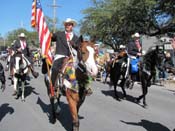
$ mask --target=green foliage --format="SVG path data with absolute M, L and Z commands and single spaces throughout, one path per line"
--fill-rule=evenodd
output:
M 15 41 L 13 40 L 17 40 L 18 39 L 18 35 L 23 32 L 27 37 L 26 38 L 29 44 L 29 46 L 39 47 L 38 40 L 38 35 L 36 31 L 30 31 L 32 32 L 25 30 L 27 29 L 21 28 L 14 30 L 7 33 L 7 37 L 6 40 L 7 38 L 7 43 L 5 43 L 9 46 Z
M 174 0 L 119 0 L 92 0 L 92 2 L 93 6 L 85 10 L 84 11 L 85 16 L 83 21 L 81 21 L 81 31 L 80 29 L 81 34 L 87 34 L 91 36 L 96 38 L 106 44 L 110 46 L 116 51 L 120 44 L 127 44 L 130 39 L 132 34 L 136 32 L 138 32 L 144 35 L 155 36 L 159 35 L 164 34 L 170 31 L 175 31 L 175 23 L 172 21 L 174 20 L 175 4 Z M 163 13 L 165 13 L 172 16 L 172 19 L 168 19 L 166 23 L 163 26 L 157 21 L 156 16 L 160 15 L 161 17 Z M 170 7 L 171 9 L 167 8 Z

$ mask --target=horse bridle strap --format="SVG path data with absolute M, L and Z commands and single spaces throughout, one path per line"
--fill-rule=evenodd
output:
M 86 65 L 81 61 L 77 64 L 77 68 L 80 69 L 81 72 L 86 73 L 87 72 L 86 67 Z

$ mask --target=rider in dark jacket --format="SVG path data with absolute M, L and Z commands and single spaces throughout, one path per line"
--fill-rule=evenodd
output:
M 127 48 L 128 53 L 131 59 L 130 60 L 130 72 L 132 75 L 131 74 L 132 80 L 136 81 L 135 80 L 139 79 L 138 76 L 138 70 L 137 72 L 138 68 L 138 64 L 137 62 L 132 62 L 135 60 L 137 61 L 142 54 L 142 45 L 140 39 L 140 37 L 139 33 L 135 33 L 133 36 L 133 37 L 132 41 L 129 42 Z M 132 65 L 132 63 L 136 63 L 137 65 L 135 66 Z M 132 68 L 132 67 L 136 67 L 137 66 L 137 70 L 136 68 Z
M 64 20 L 65 31 L 60 32 L 60 31 L 57 32 L 53 34 L 52 39 L 52 41 L 56 42 L 56 48 L 54 57 L 54 61 L 52 67 L 52 71 L 51 78 L 53 86 L 55 85 L 55 80 L 56 82 L 57 75 L 62 67 L 64 59 L 70 57 L 72 55 L 71 52 L 72 51 L 71 47 L 77 47 L 78 45 L 78 43 L 76 43 L 78 40 L 78 36 L 75 35 L 75 33 L 73 33 L 73 28 L 76 24 L 76 21 L 72 19 L 68 18 L 68 20 L 67 18 L 65 22 Z
M 24 54 L 24 59 L 25 57 L 28 63 L 29 67 L 31 70 L 32 75 L 36 78 L 38 77 L 39 73 L 34 71 L 33 63 L 31 53 L 29 47 L 27 43 L 25 34 L 23 33 L 22 32 L 19 36 L 19 39 L 16 40 L 14 44 L 14 48 L 15 52 L 22 52 L 20 53 Z
M 139 33 L 135 33 L 133 36 L 133 40 L 130 41 L 127 47 L 128 51 L 128 53 L 129 55 L 137 57 L 143 55 L 141 54 L 142 50 L 142 47 L 140 39 L 140 37 Z

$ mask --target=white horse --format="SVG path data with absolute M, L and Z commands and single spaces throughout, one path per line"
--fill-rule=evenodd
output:
M 15 92 L 14 95 L 16 95 L 16 99 L 18 99 L 20 96 L 21 95 L 22 102 L 23 101 L 25 101 L 25 84 L 26 76 L 29 70 L 28 66 L 28 62 L 27 62 L 28 60 L 22 55 L 24 54 L 18 53 L 16 54 L 15 55 L 14 71 L 14 88 Z M 20 93 L 20 86 L 21 88 L 22 93 Z

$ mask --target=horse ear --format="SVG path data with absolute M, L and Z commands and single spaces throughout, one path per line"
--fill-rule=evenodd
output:
M 83 36 L 81 34 L 78 40 L 78 41 L 82 43 L 83 41 Z

